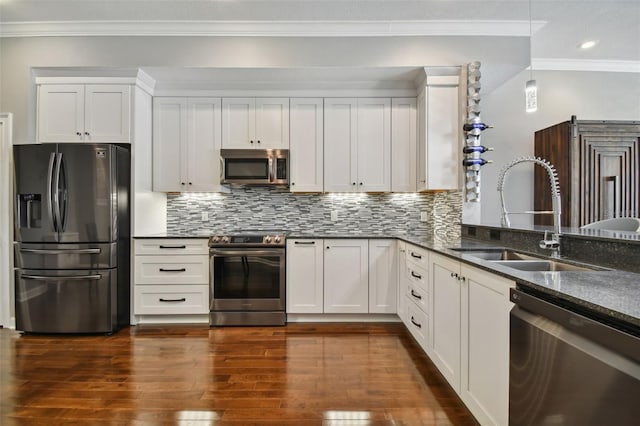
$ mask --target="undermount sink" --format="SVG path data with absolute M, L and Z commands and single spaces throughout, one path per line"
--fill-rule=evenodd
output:
M 524 271 L 592 271 L 598 269 L 586 266 L 581 266 L 550 260 L 544 260 L 514 260 L 492 261 L 492 263 Z
M 603 268 L 587 265 L 576 265 L 569 263 L 561 262 L 519 252 L 511 249 L 499 248 L 451 248 L 451 250 L 459 252 L 465 255 L 488 261 L 494 264 L 512 268 L 523 271 L 587 271 L 602 270 Z

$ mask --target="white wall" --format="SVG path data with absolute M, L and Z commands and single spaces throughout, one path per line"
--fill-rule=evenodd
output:
M 11 114 L 0 114 L 0 325 L 7 327 L 15 327 L 13 308 L 13 252 L 12 248 L 13 234 L 11 185 L 13 181 L 11 177 L 12 173 L 12 118 Z
M 491 159 L 495 162 L 482 168 L 481 222 L 487 224 L 500 224 L 500 204 L 497 189 L 497 177 L 501 168 L 515 157 L 534 154 L 534 131 L 568 120 L 575 114 L 579 120 L 640 120 L 640 73 L 541 71 L 534 71 L 533 75 L 538 87 L 538 111 L 526 114 L 524 106 L 524 84 L 529 78 L 529 71 L 524 71 L 494 91 L 483 96 L 481 103 L 483 121 L 496 127 L 484 132 L 482 139 L 483 145 L 495 147 L 495 151 L 484 154 L 484 158 Z M 509 171 L 505 194 L 507 209 L 514 211 L 533 210 L 533 164 L 520 164 Z M 534 223 L 530 215 L 510 217 L 512 225 L 526 225 Z

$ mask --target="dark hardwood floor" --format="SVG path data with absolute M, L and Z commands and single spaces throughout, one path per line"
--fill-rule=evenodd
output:
M 125 329 L 111 336 L 52 336 L 22 335 L 14 331 L 0 328 L 0 425 L 40 425 L 63 424 L 153 425 L 168 424 L 193 425 L 265 425 L 416 425 L 477 424 L 472 417 L 401 324 L 290 324 L 285 327 L 211 328 L 204 326 L 138 326 Z

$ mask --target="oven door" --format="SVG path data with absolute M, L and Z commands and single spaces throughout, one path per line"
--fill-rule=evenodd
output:
M 284 311 L 285 305 L 285 248 L 248 248 L 234 249 L 210 248 L 211 311 Z

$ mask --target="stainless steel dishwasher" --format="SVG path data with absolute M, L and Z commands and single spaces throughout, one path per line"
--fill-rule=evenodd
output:
M 509 425 L 637 425 L 640 420 L 640 338 L 631 334 L 558 305 L 540 295 L 531 294 L 520 289 L 511 289 L 511 300 L 515 305 L 510 316 L 510 364 Z

